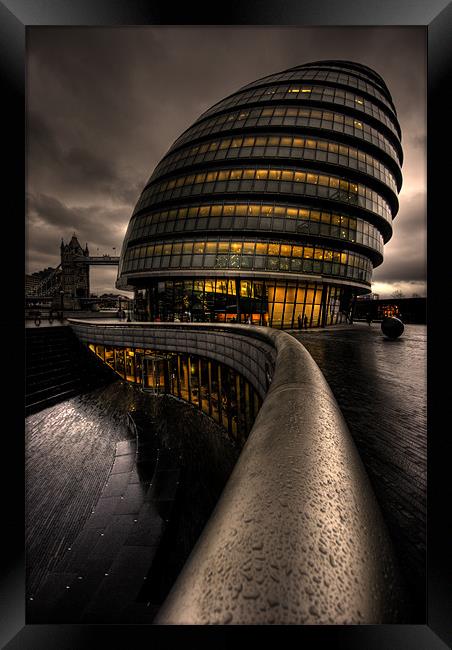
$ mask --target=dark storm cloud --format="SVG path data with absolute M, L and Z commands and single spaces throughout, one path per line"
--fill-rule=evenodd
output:
M 54 197 L 41 194 L 36 195 L 30 194 L 28 198 L 28 208 L 30 225 L 37 229 L 33 243 L 43 253 L 49 237 L 60 242 L 62 233 L 69 233 L 63 238 L 67 240 L 75 230 L 81 241 L 89 241 L 91 246 L 96 247 L 110 248 L 116 245 L 118 235 L 122 235 L 123 220 L 128 218 L 120 207 L 109 209 L 102 206 L 67 206 Z
M 414 281 L 419 282 L 424 281 L 426 276 L 426 229 L 425 216 L 426 210 L 424 193 L 417 193 L 406 200 L 399 214 L 394 221 L 393 226 L 398 235 L 385 246 L 384 257 L 384 263 L 374 271 L 373 277 L 375 282 L 388 282 L 393 283 Z
M 109 195 L 116 201 L 129 203 L 136 200 L 142 188 L 142 184 L 128 178 L 117 169 L 116 162 L 109 157 L 105 157 L 96 151 L 92 151 L 86 147 L 68 145 L 66 149 L 57 139 L 55 134 L 42 116 L 31 112 L 29 120 L 28 137 L 29 151 L 33 153 L 29 162 L 29 173 L 38 185 L 51 187 L 60 194 L 78 197 L 84 196 Z
M 31 28 L 28 40 L 28 109 L 29 113 L 28 166 L 28 190 L 30 194 L 28 217 L 29 267 L 38 271 L 44 255 L 58 263 L 60 237 L 69 238 L 75 229 L 81 241 L 97 246 L 121 246 L 129 218 L 141 190 L 155 166 L 177 137 L 204 111 L 227 95 L 257 78 L 309 61 L 331 58 L 355 60 L 370 66 L 383 76 L 393 97 L 402 127 L 405 156 L 404 185 L 400 199 L 400 213 L 395 221 L 393 241 L 385 248 L 386 260 L 374 277 L 392 278 L 422 275 L 425 264 L 424 248 L 418 248 L 426 229 L 420 212 L 415 227 L 405 227 L 405 222 L 413 224 L 416 212 L 406 207 L 415 194 L 425 194 L 425 31 L 418 28 L 353 28 L 132 27 L 128 28 Z M 105 277 L 115 278 L 112 268 Z

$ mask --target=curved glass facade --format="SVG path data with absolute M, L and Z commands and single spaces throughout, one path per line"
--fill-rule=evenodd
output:
M 310 63 L 262 78 L 243 87 L 208 110 L 173 143 L 150 177 L 136 205 L 124 241 L 116 286 L 135 288 L 135 316 L 142 319 L 217 321 L 231 320 L 282 327 L 308 327 L 339 323 L 349 313 L 354 296 L 369 291 L 373 268 L 383 262 L 383 246 L 392 236 L 392 220 L 397 215 L 403 155 L 396 112 L 388 89 L 379 75 L 365 66 L 343 60 Z

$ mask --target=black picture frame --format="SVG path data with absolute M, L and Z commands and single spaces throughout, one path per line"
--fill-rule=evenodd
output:
M 447 254 L 445 247 L 438 253 L 439 242 L 447 241 L 446 199 L 449 185 L 441 155 L 450 137 L 450 84 L 452 61 L 452 5 L 444 0 L 404 0 L 367 3 L 356 0 L 298 0 L 231 2 L 213 9 L 187 3 L 182 9 L 137 0 L 4 0 L 0 4 L 0 63 L 5 90 L 3 108 L 3 157 L 7 164 L 4 186 L 4 312 L 7 316 L 2 331 L 5 358 L 13 354 L 6 376 L 2 414 L 3 431 L 2 494 L 3 546 L 0 591 L 0 641 L 8 650 L 54 648 L 59 650 L 100 646 L 137 646 L 139 641 L 155 643 L 157 639 L 188 644 L 201 631 L 193 627 L 121 626 L 25 625 L 24 512 L 23 368 L 24 330 L 22 297 L 25 289 L 16 279 L 23 278 L 25 230 L 24 226 L 25 148 L 25 33 L 27 27 L 37 25 L 107 26 L 112 25 L 188 25 L 425 26 L 428 37 L 428 304 L 428 578 L 426 587 L 428 607 L 427 625 L 334 626 L 296 626 L 290 630 L 299 642 L 310 648 L 322 646 L 364 650 L 433 650 L 445 648 L 452 643 L 452 604 L 450 539 L 446 532 L 446 523 L 449 518 L 451 493 L 448 468 L 451 446 L 446 417 L 448 401 L 447 383 L 439 377 L 438 370 L 447 366 L 446 323 L 444 317 L 447 301 L 445 287 Z M 227 642 L 237 627 L 209 630 Z M 276 627 L 265 631 L 279 640 L 284 628 Z M 260 631 L 253 627 L 253 635 Z

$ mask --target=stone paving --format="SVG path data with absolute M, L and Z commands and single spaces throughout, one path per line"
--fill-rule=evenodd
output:
M 310 352 L 324 374 L 340 406 L 367 470 L 394 543 L 409 591 L 412 597 L 413 617 L 410 622 L 425 622 L 426 504 L 427 443 L 426 434 L 426 370 L 427 329 L 425 325 L 405 325 L 405 330 L 400 338 L 392 341 L 383 336 L 379 322 L 369 325 L 356 323 L 352 326 L 292 332 Z
M 25 438 L 26 466 L 26 514 L 27 596 L 33 597 L 46 574 L 71 544 L 81 529 L 99 498 L 114 459 L 116 443 L 127 438 L 126 411 L 140 399 L 140 392 L 128 385 L 118 381 L 107 386 L 62 402 L 30 416 L 26 420 Z

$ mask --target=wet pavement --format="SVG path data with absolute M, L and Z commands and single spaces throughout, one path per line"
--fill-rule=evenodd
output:
M 77 536 L 97 502 L 108 476 L 115 457 L 116 443 L 130 437 L 126 425 L 126 412 L 133 405 L 137 406 L 140 394 L 129 385 L 116 381 L 109 385 L 64 401 L 41 411 L 26 418 L 25 442 L 26 460 L 26 510 L 27 596 L 32 598 L 41 584 L 47 572 L 51 570 Z
M 392 341 L 383 336 L 379 323 L 367 324 L 356 323 L 352 326 L 292 332 L 304 345 L 318 364 L 336 397 L 367 470 L 394 543 L 413 603 L 413 622 L 425 622 L 425 566 L 427 441 L 426 434 L 426 381 L 427 329 L 425 325 L 406 325 L 401 338 Z
M 414 614 L 409 622 L 424 622 L 426 467 L 426 326 L 407 325 L 401 338 L 393 342 L 383 337 L 379 324 L 356 324 L 321 330 L 294 332 L 318 363 L 333 391 L 345 417 L 367 470 L 394 543 L 414 603 Z M 26 500 L 27 594 L 31 598 L 83 528 L 99 499 L 114 462 L 117 443 L 131 438 L 126 426 L 126 413 L 133 406 L 139 410 L 144 393 L 119 381 L 70 399 L 26 418 Z

